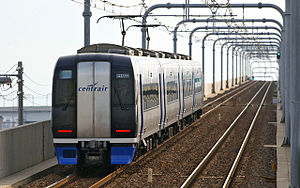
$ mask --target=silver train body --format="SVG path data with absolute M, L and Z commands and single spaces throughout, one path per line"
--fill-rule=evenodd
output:
M 201 116 L 203 104 L 203 93 L 202 89 L 203 81 L 201 66 L 199 62 L 189 60 L 128 55 L 99 52 L 95 53 L 89 51 L 72 56 L 62 57 L 58 60 L 54 73 L 53 84 L 53 98 L 52 125 L 55 147 L 58 160 L 60 164 L 79 164 L 94 161 L 110 164 L 126 164 L 131 163 L 134 157 L 146 151 L 177 132 L 186 125 L 191 123 Z

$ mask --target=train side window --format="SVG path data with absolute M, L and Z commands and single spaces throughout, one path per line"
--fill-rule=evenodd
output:
M 184 82 L 184 97 L 187 97 L 192 95 L 193 91 L 192 83 L 192 79 L 185 79 Z
M 143 104 L 144 110 L 146 110 L 159 105 L 158 87 L 158 83 L 150 83 L 152 84 L 147 84 L 143 85 Z
M 171 81 L 167 83 L 167 102 L 171 102 L 178 99 L 178 95 L 177 82 L 175 81 Z
M 196 78 L 194 79 L 195 83 L 195 93 L 200 93 L 201 91 L 201 79 L 200 78 Z

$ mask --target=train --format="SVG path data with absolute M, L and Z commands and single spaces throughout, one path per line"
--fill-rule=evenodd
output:
M 129 164 L 139 156 L 151 149 L 178 132 L 201 116 L 203 105 L 203 75 L 200 63 L 192 60 L 189 56 L 159 51 L 155 51 L 103 43 L 90 45 L 79 49 L 75 55 L 59 57 L 54 70 L 52 92 L 52 123 L 53 141 L 58 162 L 62 165 L 80 165 L 92 163 L 98 163 L 112 165 L 118 165 Z

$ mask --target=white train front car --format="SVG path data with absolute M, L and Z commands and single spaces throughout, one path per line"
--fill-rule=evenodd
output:
M 78 55 L 62 57 L 57 62 L 54 73 L 53 80 L 52 128 L 56 152 L 59 164 L 83 164 L 93 161 L 109 164 L 130 164 L 134 158 L 154 147 L 167 138 L 171 136 L 187 125 L 199 118 L 202 112 L 203 100 L 203 93 L 202 89 L 203 81 L 200 62 L 180 59 L 176 55 L 167 53 L 146 51 L 114 45 L 103 44 L 101 45 L 91 45 L 80 50 Z M 132 55 L 124 55 L 119 53 L 124 53 Z M 164 56 L 172 58 L 162 58 Z

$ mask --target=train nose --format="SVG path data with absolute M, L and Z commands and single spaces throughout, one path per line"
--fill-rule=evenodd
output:
M 110 62 L 84 62 L 78 63 L 77 86 L 77 138 L 111 138 L 111 94 L 110 87 L 111 83 L 110 74 Z

